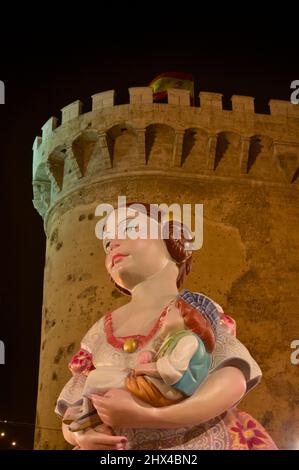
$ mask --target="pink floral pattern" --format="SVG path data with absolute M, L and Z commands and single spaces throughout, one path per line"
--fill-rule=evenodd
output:
M 245 412 L 235 409 L 229 411 L 223 421 L 225 421 L 231 436 L 231 448 L 238 450 L 273 450 L 278 449 L 272 439 L 259 422 L 257 421 L 251 416 Z
M 68 366 L 73 375 L 75 375 L 82 374 L 87 376 L 89 372 L 95 368 L 92 361 L 92 354 L 88 351 L 84 349 L 80 349 L 72 358 Z
M 225 327 L 228 333 L 236 337 L 236 323 L 234 319 L 232 317 L 225 313 L 224 312 L 221 316 L 220 321 L 220 326 Z
M 120 428 L 115 429 L 116 435 L 125 435 L 128 439 L 127 450 L 145 450 L 149 449 L 154 450 L 231 450 L 277 450 L 277 447 L 271 437 L 259 422 L 246 412 L 241 411 L 236 408 L 232 408 L 226 412 L 222 419 L 218 417 L 200 425 L 187 428 L 167 429 L 144 429 L 140 428 L 136 429 Z
M 260 431 L 256 428 L 256 424 L 251 420 L 249 420 L 246 428 L 239 422 L 236 423 L 236 426 L 231 428 L 232 431 L 239 433 L 239 439 L 241 444 L 246 444 L 249 450 L 252 450 L 256 446 L 264 445 L 266 436 Z

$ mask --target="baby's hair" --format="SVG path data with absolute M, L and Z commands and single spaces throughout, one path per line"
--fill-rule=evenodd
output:
M 162 237 L 166 245 L 168 252 L 176 263 L 179 270 L 176 282 L 178 290 L 182 285 L 185 278 L 190 272 L 192 264 L 192 250 L 188 249 L 192 240 L 190 233 L 190 237 L 186 237 L 186 227 L 180 222 L 171 220 L 163 224 Z M 148 203 L 134 202 L 130 202 L 125 205 L 128 207 L 138 204 L 138 211 L 143 212 L 149 217 L 153 217 L 158 223 L 162 222 L 163 213 L 155 206 Z M 121 292 L 127 295 L 131 295 L 131 293 L 126 289 L 118 285 L 110 275 L 110 279 Z M 143 206 L 146 212 L 142 211 Z M 164 238 L 166 233 L 168 238 Z
M 191 330 L 199 336 L 202 340 L 205 346 L 206 350 L 210 353 L 214 350 L 216 339 L 216 334 L 213 330 L 210 321 L 203 314 L 190 304 L 182 298 L 178 298 L 176 302 L 176 307 L 178 307 L 183 318 L 186 327 Z

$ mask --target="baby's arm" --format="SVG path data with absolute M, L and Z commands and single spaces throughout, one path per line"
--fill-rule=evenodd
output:
M 137 358 L 137 364 L 133 370 L 132 372 L 136 375 L 148 375 L 154 377 L 159 377 L 160 379 L 160 376 L 157 369 L 156 362 L 153 361 L 155 357 L 155 353 L 156 354 L 154 350 L 145 350 L 140 353 Z
M 155 362 L 148 362 L 150 363 L 146 363 L 138 365 L 135 367 L 134 371 L 136 375 L 147 375 L 153 377 L 161 378 L 160 374 L 157 368 L 157 363 Z
M 154 377 L 161 378 L 166 384 L 171 385 L 179 381 L 187 369 L 192 358 L 198 347 L 198 342 L 194 334 L 190 335 L 187 335 L 180 339 L 169 355 L 167 354 L 161 357 L 155 362 L 150 362 L 137 365 L 134 370 L 136 375 L 146 375 Z
M 157 369 L 162 380 L 169 386 L 173 386 L 180 381 L 188 369 L 190 364 L 191 360 L 198 349 L 199 345 L 197 338 L 194 334 L 190 334 L 182 337 L 183 338 L 179 339 L 176 345 L 169 354 L 165 354 L 157 360 Z

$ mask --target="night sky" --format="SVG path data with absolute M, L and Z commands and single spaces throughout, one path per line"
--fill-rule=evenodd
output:
M 0 424 L 0 434 L 3 430 L 9 438 L 0 438 L 0 449 L 9 448 L 14 439 L 21 448 L 32 449 L 38 376 L 45 239 L 42 220 L 32 205 L 32 144 L 36 135 L 41 135 L 40 128 L 51 115 L 60 117 L 60 109 L 78 98 L 84 103 L 83 112 L 91 107 L 91 95 L 101 91 L 116 89 L 116 104 L 129 103 L 128 86 L 146 86 L 155 76 L 167 71 L 176 71 L 193 73 L 195 81 L 195 96 L 201 91 L 208 91 L 224 93 L 224 108 L 229 109 L 231 94 L 254 96 L 256 112 L 269 113 L 267 104 L 270 98 L 289 100 L 291 82 L 299 78 L 298 47 L 294 37 L 266 33 L 265 37 L 232 33 L 214 32 L 198 34 L 167 32 L 163 33 L 149 32 L 127 37 L 124 31 L 121 38 L 113 39 L 114 35 L 94 36 L 87 45 L 70 49 L 62 37 L 38 49 L 37 40 L 24 45 L 22 41 L 1 53 L 0 78 L 6 85 L 6 105 L 0 105 L 0 139 L 2 207 L 1 215 L 2 263 L 0 339 L 5 343 L 6 365 L 0 365 L 0 419 L 31 424 L 27 426 Z

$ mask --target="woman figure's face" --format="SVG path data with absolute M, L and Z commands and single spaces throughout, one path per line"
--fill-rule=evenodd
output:
M 162 270 L 169 261 L 175 263 L 168 252 L 165 243 L 161 237 L 160 230 L 160 225 L 153 219 L 141 212 L 125 207 L 116 210 L 110 213 L 104 226 L 103 241 L 104 249 L 106 253 L 105 265 L 108 272 L 115 283 L 131 292 L 135 286 Z

